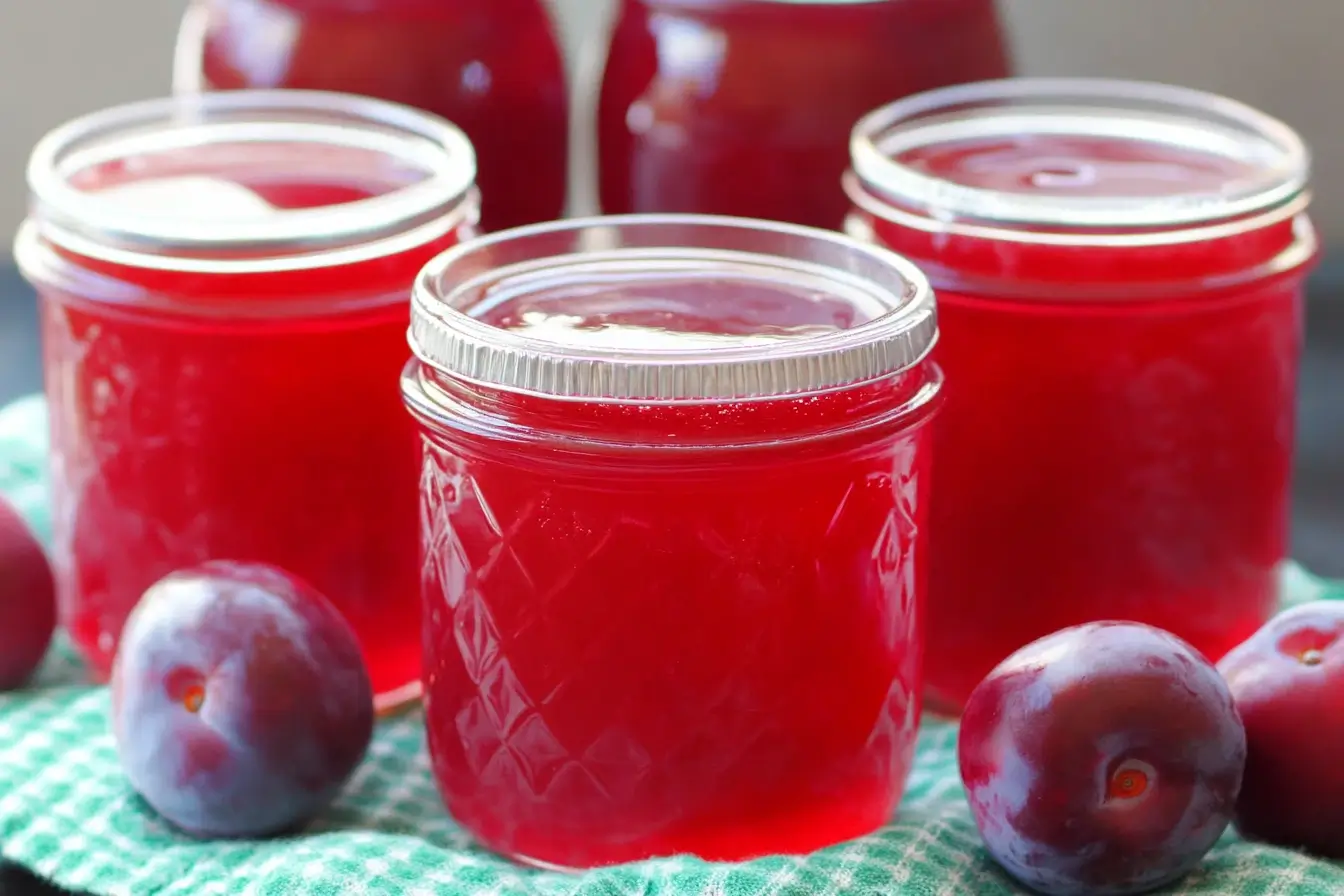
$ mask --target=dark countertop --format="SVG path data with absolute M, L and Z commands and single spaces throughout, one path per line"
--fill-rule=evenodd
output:
M 1312 570 L 1323 575 L 1344 577 L 1344 446 L 1344 395 L 1339 391 L 1344 381 L 1344 257 L 1323 266 L 1313 278 L 1308 308 L 1307 347 L 1301 382 L 1298 450 L 1294 508 L 1294 555 Z M 0 268 L 0 404 L 40 388 L 40 369 L 34 295 L 11 268 Z M 22 871 L 0 865 L 0 896 L 59 896 L 59 892 L 38 882 Z

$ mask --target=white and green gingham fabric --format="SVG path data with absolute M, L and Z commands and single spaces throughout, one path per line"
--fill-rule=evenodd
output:
M 447 817 L 434 790 L 417 712 L 381 723 L 367 758 L 340 800 L 300 836 L 262 842 L 198 843 L 168 828 L 130 791 L 118 767 L 108 726 L 108 690 L 82 684 L 80 668 L 67 649 L 58 646 L 32 689 L 0 697 L 0 849 L 5 857 L 64 887 L 101 896 L 374 896 L 580 896 L 849 896 L 853 894 L 1010 894 L 1019 892 L 983 852 L 961 792 L 955 765 L 955 726 L 926 718 L 908 791 L 897 819 L 871 836 L 803 857 L 772 857 L 739 864 L 714 864 L 681 857 L 575 874 L 525 870 L 480 849 Z M 1344 867 L 1275 848 L 1244 844 L 1229 833 L 1197 872 L 1170 892 L 1227 896 L 1337 896 L 1344 893 Z M 30 400 L 0 412 L 0 490 L 18 504 L 41 534 L 47 531 L 42 473 L 42 406 Z M 1344 593 L 1293 568 L 1286 576 L 1285 593 L 1293 602 Z

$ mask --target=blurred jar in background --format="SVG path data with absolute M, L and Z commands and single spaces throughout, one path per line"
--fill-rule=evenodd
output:
M 1000 19 L 991 0 L 622 0 L 602 77 L 597 114 L 600 199 L 603 212 L 696 212 L 764 218 L 828 228 L 841 226 L 847 206 L 836 187 L 848 163 L 849 132 L 855 121 L 876 105 L 930 88 L 1005 76 L 1011 67 Z
M 483 228 L 493 230 L 557 218 L 564 208 L 567 175 L 568 97 L 560 48 L 542 0 L 194 0 L 184 18 L 176 52 L 174 82 L 177 91 L 259 88 L 313 89 L 359 94 L 402 103 L 444 117 L 467 132 L 479 157 L 479 186 L 486 199 Z

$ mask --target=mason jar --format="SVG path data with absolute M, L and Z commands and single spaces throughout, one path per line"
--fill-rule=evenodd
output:
M 583 96 L 596 97 L 595 126 L 601 208 L 606 214 L 684 212 L 744 216 L 838 229 L 846 213 L 845 199 L 835 188 L 847 165 L 846 142 L 854 121 L 877 105 L 927 89 L 1009 75 L 1012 61 L 995 0 L 621 0 L 610 35 L 597 35 L 586 50 Z
M 544 0 L 190 0 L 179 31 L 174 64 L 174 89 L 178 92 L 280 88 L 335 91 L 398 102 L 446 118 L 463 129 L 479 153 L 479 185 L 484 198 L 483 227 L 493 230 L 558 218 L 566 202 L 570 106 L 562 53 Z
M 272 563 L 310 581 L 343 611 L 360 637 L 381 706 L 419 691 L 417 514 L 419 439 L 400 406 L 396 375 L 405 361 L 411 285 L 424 262 L 476 232 L 475 153 L 461 130 L 437 118 L 381 101 L 317 92 L 241 91 L 147 101 L 97 112 L 59 127 L 36 145 L 29 168 L 32 205 L 14 249 L 18 263 L 39 294 L 46 392 L 51 422 L 53 554 L 62 619 L 96 676 L 107 676 L 125 619 L 147 587 L 170 571 L 214 559 Z
M 1018 647 L 1060 628 L 1097 619 L 1134 619 L 1174 632 L 1214 660 L 1254 632 L 1276 608 L 1279 564 L 1287 557 L 1296 378 L 1301 348 L 1304 280 L 1318 253 L 1308 213 L 1308 154 L 1298 136 L 1284 124 L 1237 102 L 1194 90 L 1155 84 L 1101 80 L 1021 79 L 952 88 L 898 101 L 866 116 L 852 134 L 853 169 L 844 182 L 853 206 L 849 232 L 915 259 L 938 289 L 947 402 L 934 430 L 938 485 L 933 496 L 927 685 L 932 705 L 955 712 L 984 674 Z
M 929 357 L 937 332 L 932 293 L 917 268 L 891 253 L 833 233 L 755 221 L 695 216 L 631 216 L 574 220 L 496 234 L 442 254 L 418 279 L 403 394 L 424 440 L 420 501 L 423 568 L 426 721 L 434 774 L 451 814 L 485 845 L 524 862 L 578 868 L 681 852 L 722 860 L 810 850 L 872 831 L 888 820 L 903 791 L 919 720 L 930 436 L 942 376 Z

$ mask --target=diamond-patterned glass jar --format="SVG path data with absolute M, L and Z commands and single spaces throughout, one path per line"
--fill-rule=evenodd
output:
M 523 861 L 574 868 L 686 851 L 716 860 L 806 850 L 867 833 L 887 820 L 903 792 L 919 716 L 928 432 L 942 378 L 928 356 L 937 335 L 932 295 L 922 275 L 902 258 L 836 234 L 738 219 L 686 216 L 633 216 L 563 222 L 503 233 L 451 250 L 423 271 L 413 303 L 413 360 L 403 377 L 403 395 L 424 429 L 422 512 L 426 712 L 435 776 L 452 814 L 487 845 Z

